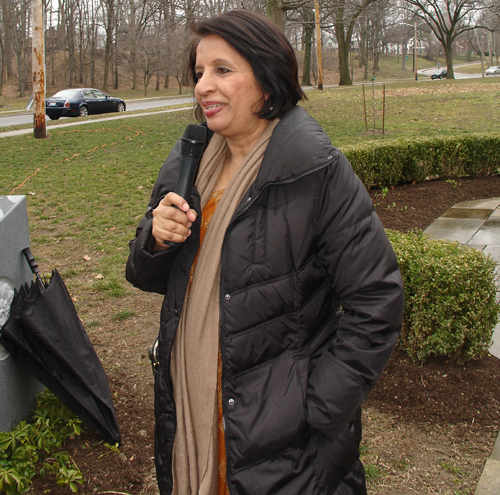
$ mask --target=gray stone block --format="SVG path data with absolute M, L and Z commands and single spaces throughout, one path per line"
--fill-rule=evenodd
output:
M 33 276 L 24 256 L 21 250 L 30 246 L 27 210 L 25 196 L 0 196 L 0 328 L 8 318 L 10 303 L 14 289 L 19 289 L 25 282 L 31 282 Z M 35 397 L 44 387 L 17 363 L 13 359 L 1 345 L 0 348 L 0 431 L 9 431 L 20 421 L 28 416 L 35 403 Z

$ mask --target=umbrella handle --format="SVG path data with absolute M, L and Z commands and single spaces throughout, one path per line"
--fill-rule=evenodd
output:
M 22 250 L 22 251 L 29 265 L 32 272 L 43 287 L 46 288 L 46 284 L 42 279 L 40 275 L 38 266 L 35 260 L 30 248 L 28 247 Z

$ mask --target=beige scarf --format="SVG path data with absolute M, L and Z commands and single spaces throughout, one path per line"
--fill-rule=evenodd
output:
M 218 489 L 217 414 L 217 375 L 219 340 L 219 302 L 220 258 L 224 234 L 237 207 L 256 178 L 272 132 L 279 119 L 269 123 L 265 130 L 232 178 L 218 204 L 207 231 L 199 253 L 196 267 L 189 291 L 185 298 L 183 309 L 172 353 L 172 363 L 171 367 L 177 416 L 177 427 L 173 452 L 173 467 L 174 495 L 215 495 Z M 227 146 L 226 139 L 215 133 L 203 155 L 196 184 L 201 196 L 202 211 L 210 196 L 221 173 Z

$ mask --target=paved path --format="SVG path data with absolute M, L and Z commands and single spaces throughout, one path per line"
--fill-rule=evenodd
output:
M 486 200 L 480 200 L 461 203 L 455 205 L 426 229 L 425 233 L 436 239 L 455 240 L 461 243 L 490 254 L 500 267 L 500 197 Z M 492 452 L 485 465 L 483 472 L 476 488 L 475 495 L 500 495 L 500 436 L 499 434 Z M 493 342 L 490 348 L 490 353 L 500 359 L 500 323 L 494 328 Z M 500 268 L 497 268 L 497 273 L 500 273 Z

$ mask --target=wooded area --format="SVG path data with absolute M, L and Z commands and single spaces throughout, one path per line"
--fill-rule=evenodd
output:
M 316 84 L 317 64 L 315 52 L 315 21 L 314 2 L 309 0 L 43 0 L 44 4 L 46 65 L 45 78 L 47 91 L 76 86 L 92 86 L 106 91 L 126 87 L 135 89 L 152 87 L 149 83 L 166 88 L 173 83 L 180 87 L 187 84 L 184 68 L 185 53 L 190 37 L 190 24 L 198 18 L 207 18 L 235 8 L 242 8 L 264 14 L 283 30 L 296 50 L 303 54 L 302 83 L 306 85 Z M 416 49 L 418 54 L 432 59 L 440 53 L 445 55 L 448 68 L 448 78 L 453 78 L 453 53 L 480 54 L 490 65 L 498 62 L 500 0 L 328 0 L 319 3 L 323 50 L 334 50 L 338 52 L 339 85 L 351 85 L 353 64 L 363 67 L 366 80 L 377 74 L 379 55 L 391 52 L 401 54 L 401 69 L 405 69 L 406 55 Z M 30 0 L 0 0 L 0 95 L 5 84 L 17 85 L 19 97 L 31 92 L 32 25 Z

